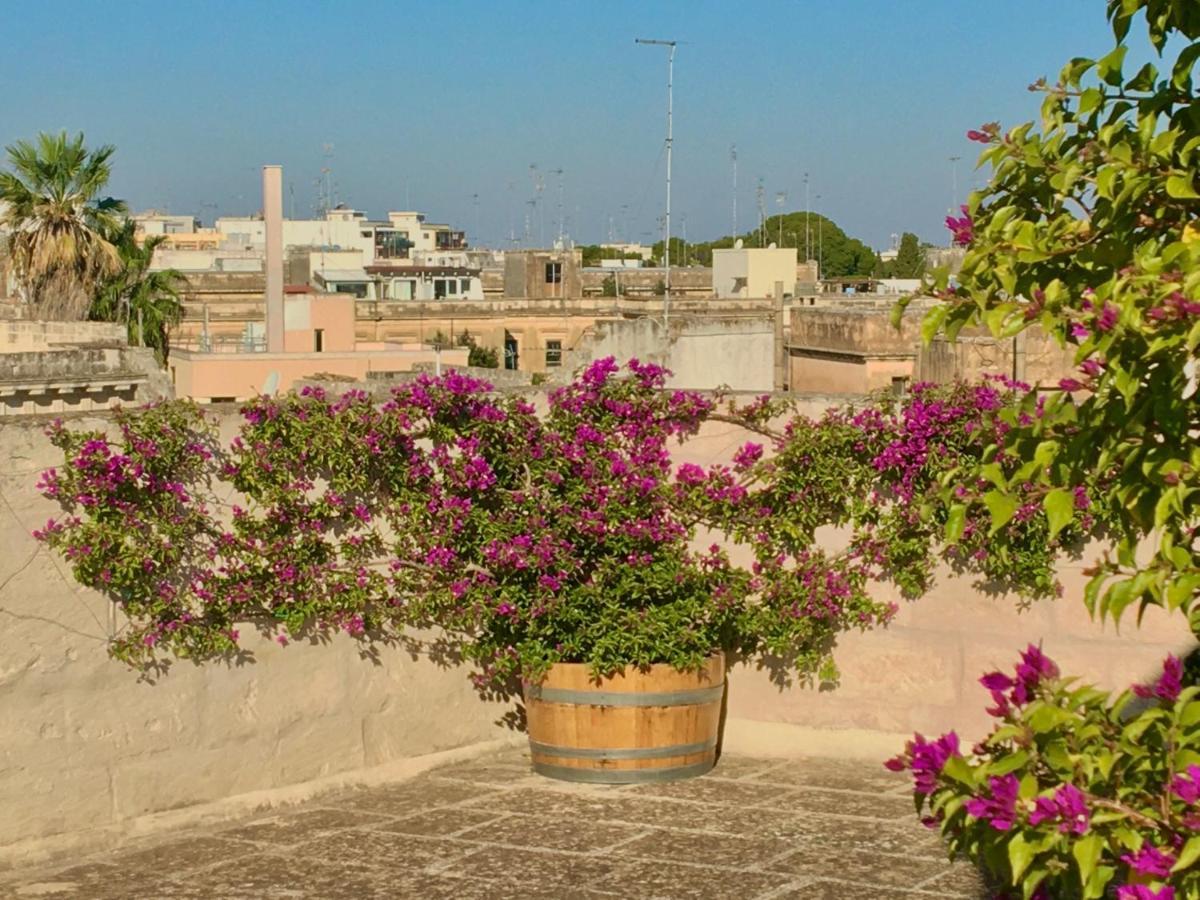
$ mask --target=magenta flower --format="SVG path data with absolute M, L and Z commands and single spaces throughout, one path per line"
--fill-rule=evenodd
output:
M 1060 390 L 1068 392 L 1072 392 L 1081 390 L 1085 387 L 1081 382 L 1073 378 L 1063 378 L 1057 383 Z
M 1060 673 L 1057 665 L 1044 654 L 1039 646 L 1029 644 L 1021 655 L 1022 661 L 1015 667 L 1016 681 L 1011 699 L 1018 705 L 1026 703 L 1033 695 L 1043 679 L 1057 677 Z
M 978 819 L 987 820 L 994 829 L 1001 831 L 1008 831 L 1016 821 L 1016 804 L 1019 788 L 1019 782 L 1015 775 L 1009 774 L 1002 776 L 992 776 L 988 778 L 990 796 L 985 795 L 968 799 L 964 805 L 968 813 Z
M 761 458 L 763 453 L 763 446 L 760 444 L 749 442 L 736 452 L 733 458 L 733 463 L 736 469 L 740 470 L 744 470 L 749 468 Z
M 1175 893 L 1173 887 L 1167 886 L 1157 889 L 1142 885 L 1124 885 L 1117 888 L 1117 900 L 1175 900 Z
M 1086 340 L 1090 335 L 1090 331 L 1086 326 L 1079 322 L 1075 322 L 1070 325 L 1068 330 L 1071 337 L 1081 340 Z
M 1159 878 L 1167 877 L 1176 861 L 1175 856 L 1146 843 L 1134 854 L 1125 854 L 1120 858 L 1138 874 Z
M 1093 357 L 1086 360 L 1080 365 L 1080 370 L 1090 377 L 1096 377 L 1100 375 L 1104 368 L 1103 362 Z
M 1186 774 L 1181 774 L 1174 777 L 1170 786 L 1171 792 L 1182 801 L 1189 804 L 1194 804 L 1200 801 L 1200 766 L 1193 764 L 1188 767 Z
M 986 132 L 979 130 L 971 129 L 966 132 L 967 139 L 975 142 L 987 144 L 991 142 L 991 136 Z
M 1152 685 L 1135 685 L 1131 688 L 1137 696 L 1146 699 L 1155 697 L 1166 702 L 1174 702 L 1178 697 L 1182 689 L 1182 663 L 1179 658 L 1173 655 L 1168 655 L 1163 665 L 1163 672 L 1157 682 Z
M 1103 332 L 1111 331 L 1116 325 L 1118 321 L 1118 311 L 1116 307 L 1110 304 L 1106 303 L 1097 318 L 1096 323 L 1097 329 Z
M 969 214 L 968 206 L 963 205 L 961 209 L 963 217 L 947 216 L 945 220 L 946 227 L 951 231 L 953 244 L 957 246 L 968 246 L 973 239 L 973 222 Z
M 1058 788 L 1052 797 L 1038 797 L 1035 801 L 1035 807 L 1029 817 L 1029 824 L 1035 826 L 1048 821 L 1059 821 L 1059 832 L 1081 835 L 1087 832 L 1090 826 L 1090 813 L 1083 793 L 1072 784 L 1064 784 Z
M 907 768 L 912 770 L 914 781 L 914 792 L 920 795 L 930 795 L 937 786 L 937 779 L 949 758 L 959 754 L 959 740 L 957 734 L 951 731 L 932 742 L 927 741 L 920 733 L 914 735 L 914 739 L 908 743 L 905 753 L 887 761 L 884 765 L 891 771 L 903 771 Z

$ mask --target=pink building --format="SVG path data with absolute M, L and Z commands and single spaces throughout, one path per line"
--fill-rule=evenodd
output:
M 257 394 L 289 390 L 297 380 L 320 374 L 363 380 L 372 372 L 410 372 L 418 362 L 465 366 L 469 352 L 466 348 L 439 349 L 428 345 L 387 342 L 357 342 L 355 335 L 355 297 L 344 294 L 317 294 L 308 288 L 284 288 L 282 243 L 279 236 L 282 222 L 281 169 L 277 166 L 263 167 L 263 193 L 266 234 L 266 320 L 261 330 L 249 329 L 240 348 L 213 350 L 174 349 L 169 356 L 169 369 L 176 396 L 206 401 L 247 399 Z

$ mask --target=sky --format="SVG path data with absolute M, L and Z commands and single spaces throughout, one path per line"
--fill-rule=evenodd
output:
M 737 224 L 743 233 L 756 225 L 759 179 L 766 215 L 805 208 L 805 172 L 811 208 L 823 212 L 851 234 L 882 250 L 904 230 L 944 245 L 943 219 L 954 201 L 983 180 L 965 130 L 995 119 L 1008 126 L 1036 118 L 1039 100 L 1026 86 L 1042 75 L 1053 77 L 1071 56 L 1101 56 L 1111 45 L 1102 0 L 764 0 L 751 4 L 697 0 L 641 2 L 316 2 L 64 2 L 22 5 L 20 16 L 8 16 L 0 68 L 0 145 L 61 128 L 116 147 L 110 191 L 136 210 L 154 208 L 212 218 L 258 211 L 262 164 L 284 166 L 285 215 L 311 216 L 324 170 L 335 199 L 378 218 L 405 207 L 466 230 L 473 245 L 506 246 L 514 238 L 550 242 L 561 227 L 576 242 L 658 239 L 665 204 L 666 48 L 635 45 L 635 38 L 676 40 L 671 233 L 700 241 L 731 233 L 734 200 L 731 146 L 737 145 Z

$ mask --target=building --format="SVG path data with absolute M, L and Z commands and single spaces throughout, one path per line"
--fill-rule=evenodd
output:
M 504 286 L 504 297 L 511 298 L 541 299 L 548 298 L 580 298 L 584 292 L 581 279 L 582 263 L 582 252 L 577 249 L 564 250 L 539 250 L 511 251 L 505 255 Z
M 747 248 L 736 245 L 733 249 L 713 249 L 712 281 L 714 296 L 719 299 L 741 299 L 770 297 L 774 295 L 776 283 L 782 284 L 785 297 L 796 294 L 797 274 L 797 250 L 793 248 Z
M 320 374 L 360 380 L 373 372 L 406 372 L 423 363 L 467 364 L 468 349 L 456 347 L 444 349 L 421 342 L 359 339 L 356 308 L 360 286 L 365 293 L 385 280 L 365 273 L 361 266 L 349 270 L 321 269 L 318 274 L 325 287 L 341 287 L 344 282 L 352 291 L 319 291 L 308 285 L 285 286 L 284 221 L 282 217 L 282 173 L 278 165 L 263 168 L 264 219 L 225 220 L 227 239 L 253 252 L 256 236 L 261 235 L 261 273 L 244 273 L 240 276 L 246 283 L 233 301 L 241 308 L 220 316 L 215 324 L 209 302 L 203 304 L 199 321 L 191 316 L 175 340 L 167 368 L 177 395 L 203 401 L 243 400 L 255 395 L 286 391 L 298 380 Z M 365 216 L 352 210 L 332 210 L 315 233 L 296 226 L 290 232 L 292 240 L 327 236 L 360 246 L 337 248 L 348 255 L 365 252 L 363 241 L 369 240 L 372 254 L 377 233 L 365 225 Z M 473 283 L 479 298 L 483 295 L 477 277 Z M 236 273 L 225 273 L 219 280 L 229 282 Z M 460 289 L 465 279 L 456 275 L 455 286 Z
M 338 268 L 320 269 L 314 271 L 312 285 L 322 291 L 348 294 L 360 299 L 375 300 L 425 301 L 451 299 L 484 300 L 484 294 L 479 270 L 453 266 L 431 266 L 393 263 L 353 269 Z

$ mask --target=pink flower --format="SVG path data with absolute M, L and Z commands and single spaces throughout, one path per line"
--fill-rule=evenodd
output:
M 1016 803 L 1019 787 L 1019 781 L 1014 775 L 1008 774 L 1003 776 L 992 776 L 988 778 L 990 796 L 986 795 L 971 798 L 965 802 L 964 807 L 969 814 L 978 819 L 986 819 L 993 828 L 1000 831 L 1008 831 L 1016 821 Z
M 740 470 L 744 470 L 749 468 L 761 458 L 763 453 L 763 446 L 760 444 L 749 442 L 740 449 L 735 454 L 733 458 L 733 463 L 736 469 Z
M 1164 662 L 1162 674 L 1156 683 L 1152 685 L 1135 685 L 1131 688 L 1135 694 L 1144 699 L 1155 697 L 1167 702 L 1174 702 L 1178 697 L 1182 689 L 1182 664 L 1179 658 L 1173 655 L 1169 655 Z
M 1124 885 L 1117 888 L 1117 900 L 1175 900 L 1175 893 L 1173 887 L 1167 886 L 1157 889 L 1142 885 Z
M 964 205 L 960 208 L 964 216 L 960 217 L 947 216 L 945 220 L 946 227 L 952 232 L 952 243 L 958 246 L 968 246 L 973 239 L 973 223 L 968 211 L 968 207 Z
M 1189 766 L 1186 773 L 1175 776 L 1170 785 L 1171 791 L 1178 798 L 1188 804 L 1194 804 L 1200 801 L 1200 766 L 1194 764 Z
M 1176 860 L 1175 856 L 1146 843 L 1134 854 L 1125 854 L 1120 858 L 1139 874 L 1162 878 L 1168 876 Z
M 991 136 L 982 131 L 972 129 L 967 131 L 966 134 L 967 138 L 972 141 L 986 144 L 991 142 Z

